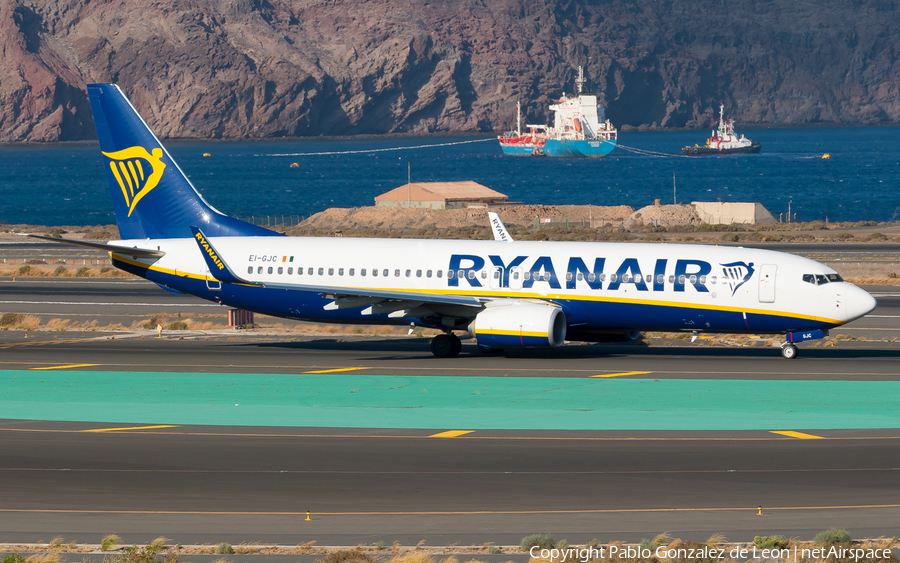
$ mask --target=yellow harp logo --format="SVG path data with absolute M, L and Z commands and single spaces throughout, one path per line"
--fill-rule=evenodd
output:
M 128 216 L 130 217 L 138 202 L 158 184 L 166 166 L 161 160 L 163 152 L 160 148 L 154 148 L 151 155 L 144 147 L 136 146 L 114 152 L 102 152 L 110 159 L 109 166 L 121 189 L 126 203 L 129 209 Z

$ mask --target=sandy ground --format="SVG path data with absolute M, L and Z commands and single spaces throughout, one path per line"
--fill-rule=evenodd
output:
M 805 223 L 760 225 L 712 225 L 703 223 L 693 206 L 686 204 L 673 205 L 652 205 L 636 210 L 629 206 L 564 205 L 516 205 L 493 208 L 514 236 L 524 239 L 565 240 L 619 240 L 739 242 L 816 241 L 879 242 L 900 242 L 900 222 L 886 223 L 864 222 L 842 223 L 828 223 L 817 221 Z M 316 236 L 333 236 L 337 232 L 344 236 L 483 239 L 492 237 L 486 208 L 437 210 L 382 207 L 358 207 L 354 208 L 332 208 L 313 215 L 296 226 L 272 228 L 291 235 Z M 75 239 L 106 241 L 119 237 L 115 225 L 50 227 L 29 225 L 0 225 L 0 241 L 25 240 L 14 233 L 33 233 Z

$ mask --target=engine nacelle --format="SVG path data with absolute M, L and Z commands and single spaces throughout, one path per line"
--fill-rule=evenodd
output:
M 469 327 L 469 334 L 477 339 L 478 345 L 499 348 L 522 347 L 538 347 L 543 346 L 558 347 L 565 341 L 567 327 L 565 315 L 560 308 L 549 305 L 516 302 L 490 307 L 479 313 Z

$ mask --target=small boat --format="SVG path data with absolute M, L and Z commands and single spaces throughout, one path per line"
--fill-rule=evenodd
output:
M 504 155 L 568 157 L 589 157 L 604 156 L 615 148 L 617 141 L 617 131 L 605 117 L 603 107 L 598 105 L 597 96 L 581 94 L 585 81 L 582 68 L 580 66 L 576 85 L 578 93 L 575 97 L 563 95 L 558 102 L 548 107 L 554 114 L 554 127 L 543 125 L 526 125 L 529 131 L 523 135 L 521 128 L 521 110 L 518 102 L 517 129 L 497 137 Z
M 738 139 L 734 131 L 733 120 L 724 120 L 724 105 L 720 105 L 720 117 L 717 130 L 712 131 L 704 146 L 682 147 L 682 153 L 689 156 L 702 155 L 718 155 L 742 153 L 759 153 L 761 149 L 761 143 L 751 141 L 742 134 Z

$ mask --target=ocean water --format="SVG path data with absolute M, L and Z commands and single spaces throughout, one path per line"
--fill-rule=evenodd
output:
M 637 209 L 659 198 L 663 203 L 700 201 L 761 202 L 775 217 L 786 216 L 789 205 L 796 221 L 887 221 L 900 219 L 900 127 L 742 130 L 764 146 L 760 154 L 722 157 L 681 157 L 679 147 L 704 142 L 709 131 L 620 133 L 620 145 L 608 157 L 597 159 L 561 159 L 502 156 L 495 138 L 465 137 L 316 139 L 248 142 L 169 142 L 166 147 L 207 201 L 225 213 L 245 218 L 305 217 L 330 207 L 373 206 L 375 196 L 406 183 L 408 173 L 412 181 L 475 181 L 509 196 L 510 200 L 533 204 L 629 205 Z M 103 160 L 96 145 L 81 144 L 40 147 L 0 146 L 0 223 L 16 224 L 75 225 L 111 224 L 114 220 Z

